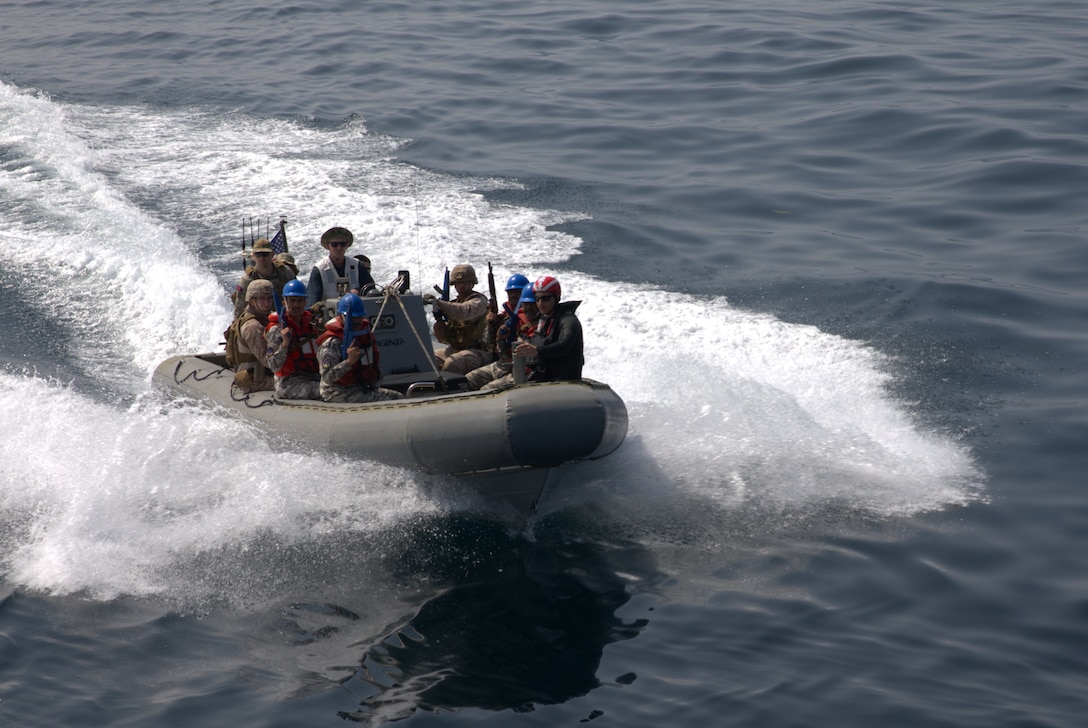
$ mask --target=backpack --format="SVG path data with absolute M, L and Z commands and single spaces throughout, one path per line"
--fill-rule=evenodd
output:
M 234 319 L 230 326 L 224 331 L 225 345 L 225 358 L 228 365 L 231 369 L 236 369 L 240 363 L 255 359 L 250 353 L 242 353 L 239 347 L 241 340 L 240 330 L 243 323 L 247 320 L 247 314 L 243 313 L 244 314 Z M 249 318 L 254 318 L 250 313 Z
M 228 367 L 233 369 L 237 364 L 237 356 L 238 320 L 237 317 L 223 333 L 225 341 L 225 357 Z

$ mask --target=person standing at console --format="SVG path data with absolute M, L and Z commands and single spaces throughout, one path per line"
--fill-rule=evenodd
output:
M 347 258 L 347 248 L 353 245 L 354 235 L 344 227 L 331 227 L 321 237 L 320 244 L 328 251 L 328 255 L 317 262 L 312 268 L 307 287 L 307 307 L 311 307 L 316 303 L 332 299 L 339 299 L 347 293 L 362 295 L 376 285 L 368 268 L 364 266 L 355 258 Z

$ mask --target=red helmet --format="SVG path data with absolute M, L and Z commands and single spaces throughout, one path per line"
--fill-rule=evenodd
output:
M 551 276 L 540 276 L 533 284 L 533 290 L 535 294 L 546 293 L 550 293 L 555 295 L 557 302 L 561 297 L 561 287 L 559 281 L 555 278 Z

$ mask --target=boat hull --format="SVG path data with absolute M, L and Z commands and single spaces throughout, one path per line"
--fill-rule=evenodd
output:
M 270 392 L 243 394 L 232 388 L 233 374 L 219 354 L 173 356 L 158 366 L 153 377 L 155 384 L 172 393 L 217 404 L 256 424 L 271 435 L 286 437 L 323 451 L 441 474 L 469 476 L 492 486 L 483 488 L 524 509 L 526 497 L 537 500 L 547 481 L 547 470 L 566 463 L 603 457 L 619 447 L 626 435 L 628 419 L 625 403 L 606 385 L 590 380 L 522 384 L 498 390 L 446 394 L 430 393 L 399 400 L 361 404 L 345 404 L 306 400 L 279 400 Z

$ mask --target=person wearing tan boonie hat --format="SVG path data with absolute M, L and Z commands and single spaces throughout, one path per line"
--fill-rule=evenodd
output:
M 277 265 L 273 259 L 273 249 L 268 239 L 260 238 L 254 242 L 250 250 L 253 258 L 253 265 L 247 268 L 240 280 L 232 297 L 235 319 L 245 310 L 247 300 L 246 296 L 247 290 L 251 283 L 256 280 L 266 280 L 271 281 L 277 294 L 281 294 L 285 284 L 296 277 L 295 270 L 285 265 Z
M 294 257 L 290 254 L 285 252 L 276 255 L 273 260 L 276 266 L 287 266 L 295 275 L 297 278 L 298 270 Z
M 330 253 L 321 259 L 312 267 L 307 288 L 307 306 L 330 299 L 338 299 L 347 292 L 359 294 L 376 285 L 369 271 L 357 259 L 347 257 L 346 250 L 354 243 L 354 237 L 350 230 L 342 227 L 332 227 L 321 235 L 320 245 Z

